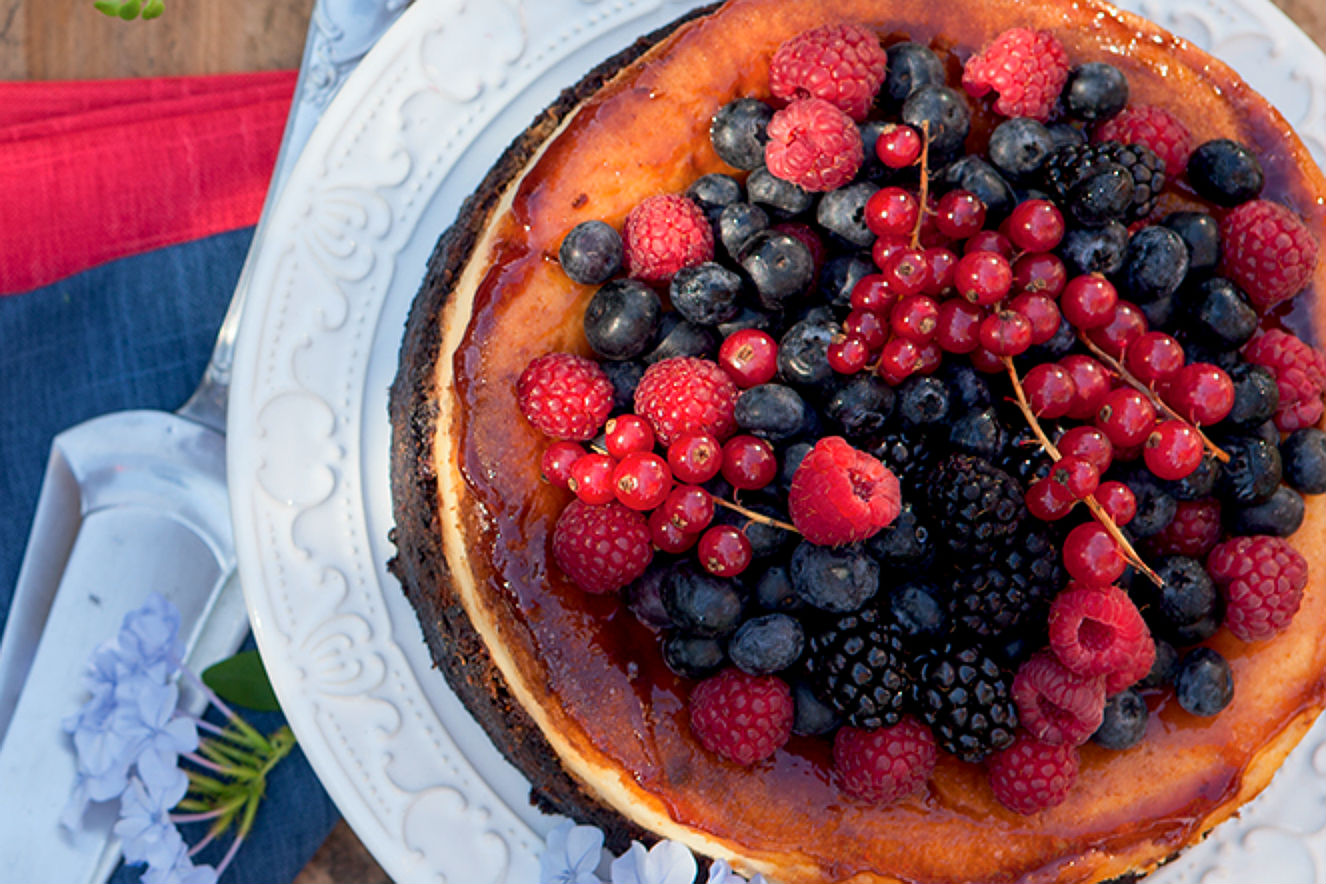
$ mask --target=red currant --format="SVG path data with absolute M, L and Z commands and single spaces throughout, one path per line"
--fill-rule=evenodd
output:
M 1043 521 L 1055 521 L 1064 517 L 1072 510 L 1076 500 L 1062 484 L 1043 478 L 1031 482 L 1024 496 L 1024 501 L 1028 511 L 1032 516 Z
M 666 514 L 670 522 L 683 532 L 695 533 L 707 527 L 714 517 L 715 507 L 711 494 L 703 488 L 695 485 L 681 485 L 672 489 L 659 509 Z
M 1054 337 L 1060 327 L 1062 316 L 1057 304 L 1051 296 L 1037 292 L 1023 292 L 1010 299 L 1008 306 L 1028 319 L 1032 329 L 1032 346 L 1044 344 Z
M 1184 365 L 1185 357 L 1182 345 L 1170 335 L 1157 331 L 1149 331 L 1139 336 L 1126 351 L 1125 365 L 1132 374 L 1145 384 L 1156 386 L 1170 381 Z
M 938 304 L 934 340 L 944 351 L 959 354 L 969 353 L 979 345 L 979 330 L 984 314 L 979 307 L 959 298 L 952 298 Z
M 1042 363 L 1033 367 L 1021 381 L 1032 413 L 1042 419 L 1055 419 L 1066 415 L 1074 401 L 1076 389 L 1071 376 L 1063 367 L 1053 363 Z
M 943 234 L 953 239 L 965 239 L 978 233 L 983 227 L 986 215 L 986 206 L 975 194 L 965 190 L 958 189 L 947 192 L 938 201 L 935 211 L 935 226 Z
M 1234 386 L 1228 374 L 1217 366 L 1207 363 L 1192 363 L 1179 370 L 1167 387 L 1167 401 L 1180 415 L 1198 425 L 1210 425 L 1224 419 L 1232 409 L 1234 402 Z
M 655 435 L 651 425 L 643 418 L 635 414 L 623 414 L 608 420 L 605 426 L 605 445 L 610 456 L 620 460 L 630 453 L 652 451 L 655 443 Z
M 979 344 L 969 355 L 970 360 L 973 366 L 977 371 L 987 374 L 1001 374 L 1005 372 L 1005 366 L 1001 357 L 991 352 Z
M 1058 245 L 1065 232 L 1064 218 L 1056 205 L 1048 200 L 1030 199 L 1017 205 L 1004 223 L 1005 234 L 1017 248 L 1030 252 L 1047 252 Z
M 909 236 L 915 227 L 919 214 L 919 203 L 914 195 L 900 187 L 891 186 L 882 188 L 871 195 L 864 206 L 864 220 L 869 230 L 878 236 L 891 234 Z
M 699 533 L 689 533 L 677 528 L 668 517 L 664 509 L 660 507 L 649 514 L 648 521 L 652 542 L 657 548 L 666 553 L 677 554 L 685 552 L 695 545 L 699 537 Z
M 910 248 L 910 236 L 905 234 L 884 234 L 877 237 L 872 247 L 872 259 L 877 267 L 882 268 L 886 265 L 890 256 L 898 250 Z
M 1002 234 L 994 230 L 981 230 L 970 237 L 964 245 L 964 254 L 970 254 L 978 252 L 992 252 L 998 254 L 1011 261 L 1015 251 L 1010 241 Z
M 753 490 L 765 487 L 777 476 L 778 462 L 772 445 L 766 440 L 745 434 L 732 437 L 723 446 L 722 476 L 736 489 Z
M 922 343 L 929 340 L 934 336 L 938 320 L 939 304 L 930 296 L 916 294 L 901 298 L 890 314 L 889 323 L 894 334 Z
M 1095 423 L 1117 448 L 1125 448 L 1140 444 L 1146 440 L 1156 422 L 1156 408 L 1145 395 L 1136 389 L 1122 387 L 1110 391 L 1103 400 L 1097 412 Z
M 673 476 L 665 460 L 660 456 L 651 452 L 634 451 L 623 457 L 614 470 L 612 480 L 614 493 L 618 501 L 630 508 L 640 511 L 652 510 L 662 504 L 672 487 Z
M 826 359 L 830 367 L 839 374 L 850 375 L 858 373 L 869 364 L 871 349 L 862 337 L 852 335 L 844 335 L 833 340 L 828 346 L 826 352 Z
M 1050 468 L 1049 480 L 1061 485 L 1076 500 L 1080 500 L 1094 493 L 1099 483 L 1100 474 L 1095 465 L 1086 459 L 1071 455 L 1065 455 Z
M 1137 503 L 1135 495 L 1127 485 L 1121 482 L 1112 480 L 1100 483 L 1095 492 L 1095 498 L 1114 523 L 1119 526 L 1125 525 L 1133 519 L 1137 511 Z
M 766 383 L 772 380 L 777 370 L 777 343 L 771 335 L 759 329 L 749 328 L 735 331 L 724 340 L 719 350 L 718 361 L 739 388 L 746 388 Z
M 981 346 L 997 356 L 1017 356 L 1024 352 L 1031 346 L 1032 336 L 1032 327 L 1030 322 L 1025 316 L 1011 309 L 1001 309 L 983 320 L 979 329 L 979 339 Z
M 1099 474 L 1103 474 L 1110 466 L 1114 457 L 1114 447 L 1109 438 L 1099 429 L 1089 426 L 1075 426 L 1062 434 L 1055 445 L 1064 457 L 1075 457 L 1086 461 L 1094 466 Z
M 927 276 L 926 285 L 923 290 L 927 294 L 938 295 L 943 293 L 952 286 L 954 268 L 958 259 L 956 255 L 949 249 L 941 246 L 933 246 L 925 249 L 925 256 L 927 267 Z
M 925 375 L 933 374 L 942 364 L 944 352 L 934 340 L 919 344 L 917 351 L 916 372 Z
M 716 525 L 707 529 L 700 538 L 697 550 L 697 555 L 703 568 L 710 573 L 722 577 L 730 577 L 741 573 L 749 566 L 753 554 L 751 545 L 745 534 L 733 526 L 727 525 Z
M 850 306 L 855 309 L 868 310 L 882 314 L 886 314 L 897 299 L 897 295 L 890 290 L 886 281 L 882 274 L 875 273 L 862 276 L 853 287 L 850 297 Z
M 1013 290 L 1020 292 L 1037 292 L 1055 299 L 1061 293 L 1067 280 L 1067 271 L 1061 259 L 1052 253 L 1032 252 L 1019 257 L 1012 263 L 1013 277 Z
M 571 465 L 585 454 L 583 447 L 574 441 L 560 440 L 552 443 L 545 449 L 541 459 L 541 473 L 544 480 L 555 487 L 567 489 L 571 474 Z
M 1117 359 L 1121 358 L 1131 344 L 1139 337 L 1147 331 L 1148 323 L 1140 309 L 1130 302 L 1121 300 L 1117 302 L 1109 322 L 1104 325 L 1088 330 L 1085 336 L 1111 356 Z
M 912 126 L 897 124 L 886 124 L 875 141 L 875 151 L 881 163 L 892 169 L 900 169 L 912 165 L 920 156 L 923 147 L 921 137 Z
M 1071 578 L 1092 585 L 1102 586 L 1111 584 L 1121 576 L 1127 564 L 1118 545 L 1105 528 L 1097 522 L 1091 521 L 1076 526 L 1070 531 L 1063 544 L 1063 563 Z
M 1073 326 L 1084 330 L 1101 327 L 1109 323 L 1113 317 L 1118 298 L 1116 289 L 1106 278 L 1097 274 L 1077 276 L 1068 281 L 1060 297 L 1060 307 L 1064 315 Z
M 954 270 L 954 284 L 959 294 L 968 300 L 979 305 L 986 306 L 999 302 L 1008 292 L 1012 281 L 1011 266 L 1006 258 L 994 252 L 983 251 L 966 253 L 956 264 Z
M 722 449 L 717 439 L 711 435 L 693 432 L 684 434 L 670 445 L 667 452 L 668 463 L 674 475 L 679 481 L 695 484 L 701 484 L 718 475 L 722 464 Z
M 1177 420 L 1166 420 L 1157 424 L 1144 443 L 1143 458 L 1149 470 L 1158 477 L 1167 480 L 1177 480 L 1185 478 L 1199 467 L 1204 457 L 1204 444 L 1198 431 L 1187 423 Z
M 893 251 L 881 266 L 881 271 L 891 291 L 900 297 L 920 293 L 927 286 L 929 270 L 924 251 L 908 247 Z
M 871 351 L 876 351 L 882 346 L 888 336 L 887 327 L 880 314 L 871 311 L 855 309 L 849 312 L 843 323 L 843 331 L 846 335 L 860 338 Z
M 1103 365 L 1092 357 L 1079 354 L 1072 354 L 1059 360 L 1059 364 L 1068 371 L 1074 382 L 1076 393 L 1074 404 L 1066 416 L 1076 420 L 1085 420 L 1093 418 L 1111 387 L 1110 377 Z
M 881 350 L 878 365 L 878 373 L 889 384 L 895 386 L 917 371 L 921 363 L 921 347 L 917 342 L 901 337 L 893 337 L 886 342 Z
M 615 498 L 613 475 L 618 462 L 606 454 L 591 451 L 572 463 L 567 487 L 584 503 L 592 505 L 607 504 Z

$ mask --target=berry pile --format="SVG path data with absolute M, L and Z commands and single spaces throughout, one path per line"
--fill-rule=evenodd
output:
M 1199 144 L 1165 109 L 1129 104 L 1127 77 L 1107 62 L 1074 64 L 1052 33 L 1011 29 L 968 60 L 958 89 L 945 82 L 945 59 L 916 42 L 882 46 L 870 30 L 847 23 L 810 30 L 781 46 L 771 62 L 768 99 L 744 97 L 721 108 L 711 121 L 712 148 L 735 173 L 703 175 L 683 194 L 656 194 L 632 209 L 620 230 L 595 220 L 568 231 L 558 257 L 571 281 L 593 287 L 582 322 L 591 358 L 558 352 L 532 360 L 517 383 L 521 412 L 548 437 L 542 475 L 569 495 L 550 542 L 557 567 L 586 593 L 621 592 L 634 615 L 659 632 L 662 659 L 693 687 L 690 725 L 703 746 L 735 764 L 758 764 L 794 737 L 830 739 L 838 783 L 858 801 L 895 802 L 923 787 L 942 751 L 987 768 L 994 797 L 1016 813 L 1034 813 L 1063 801 L 1078 773 L 1077 747 L 1089 740 L 1118 751 L 1137 744 L 1166 691 L 1191 715 L 1215 715 L 1233 698 L 1231 667 L 1205 643 L 1222 627 L 1244 642 L 1265 641 L 1290 625 L 1307 583 L 1307 562 L 1287 541 L 1304 517 L 1303 495 L 1326 492 L 1326 435 L 1320 429 L 1326 358 L 1283 328 L 1263 329 L 1262 314 L 1305 288 L 1316 266 L 1318 241 L 1293 211 L 1260 198 L 1264 175 L 1254 153 L 1227 139 Z M 1202 201 L 1158 215 L 1161 194 L 1181 178 Z M 985 136 L 972 134 L 972 103 L 1004 119 Z

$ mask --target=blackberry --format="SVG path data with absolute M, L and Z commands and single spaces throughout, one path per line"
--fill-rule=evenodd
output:
M 1058 547 L 1047 532 L 1032 530 L 1021 535 L 1005 547 L 996 548 L 989 562 L 973 563 L 965 567 L 953 578 L 949 596 L 950 612 L 955 626 L 985 638 L 992 638 L 1011 631 L 1019 631 L 1026 625 L 1043 621 L 1048 614 L 1049 603 L 1066 582 Z
M 920 432 L 891 431 L 883 434 L 870 441 L 863 450 L 880 460 L 893 472 L 900 482 L 904 499 L 920 499 L 925 492 L 927 477 L 935 463 L 936 453 L 933 446 Z
M 1032 430 L 1024 422 L 1009 434 L 1001 451 L 993 461 L 997 467 L 1014 477 L 1025 488 L 1035 481 L 1048 475 L 1053 460 L 1041 445 Z M 1057 438 L 1059 434 L 1054 424 L 1044 421 L 1042 425 L 1052 439 Z
M 1067 198 L 1075 185 L 1091 174 L 1093 167 L 1105 163 L 1116 164 L 1126 170 L 1132 181 L 1132 198 L 1125 217 L 1131 220 L 1147 217 L 1154 208 L 1157 198 L 1165 183 L 1164 163 L 1148 146 L 1107 141 L 1093 144 L 1060 147 L 1045 160 L 1045 177 L 1047 185 L 1062 198 Z
M 906 654 L 898 629 L 887 622 L 880 611 L 873 606 L 829 621 L 809 635 L 807 665 L 816 695 L 852 725 L 861 728 L 876 728 L 894 725 L 901 719 L 907 695 L 908 681 L 904 665 Z
M 948 551 L 958 556 L 987 555 L 991 548 L 1008 540 L 1017 533 L 1025 513 L 1022 490 L 1017 480 L 985 459 L 969 454 L 953 454 L 940 461 L 928 476 L 925 504 L 931 524 L 939 528 Z
M 968 762 L 977 763 L 993 752 L 1013 744 L 1018 720 L 1016 708 L 1011 696 L 1012 675 L 979 648 L 951 641 L 936 649 L 920 653 L 913 661 L 912 707 L 917 715 L 930 726 L 938 744 L 947 751 Z

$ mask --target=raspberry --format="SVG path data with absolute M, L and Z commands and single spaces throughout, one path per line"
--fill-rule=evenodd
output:
M 690 720 L 692 729 L 706 749 L 746 767 L 769 757 L 789 739 L 793 721 L 793 703 L 789 686 L 777 677 L 749 675 L 735 668 L 729 668 L 697 685 L 690 695 Z
M 836 732 L 833 749 L 835 765 L 843 790 L 866 801 L 882 804 L 891 803 L 912 793 L 924 783 L 934 769 L 937 758 L 937 747 L 933 736 L 925 725 L 908 715 L 895 726 L 866 731 L 846 724 Z
M 999 96 L 994 105 L 995 111 L 1007 117 L 1031 117 L 1041 121 L 1048 119 L 1068 75 L 1069 65 L 1066 51 L 1058 39 L 1046 31 L 1034 31 L 1024 28 L 1014 28 L 1003 32 L 981 52 L 969 59 L 963 71 L 962 83 L 967 92 L 976 98 L 994 89 Z
M 1146 546 L 1149 554 L 1153 556 L 1179 555 L 1197 559 L 1205 555 L 1219 542 L 1222 532 L 1220 503 L 1215 498 L 1190 501 L 1179 501 L 1174 517 L 1167 526 L 1147 540 Z
M 1006 807 L 1020 814 L 1029 815 L 1060 804 L 1066 797 L 1076 780 L 1079 768 L 1078 753 L 1076 747 L 1065 745 L 1052 746 L 1027 736 L 1020 736 L 1013 745 L 993 756 L 987 765 L 991 786 L 997 800 Z
M 1193 148 L 1193 138 L 1186 126 L 1168 111 L 1159 107 L 1144 105 L 1129 105 L 1118 114 L 1098 125 L 1092 137 L 1093 142 L 1115 141 L 1127 144 L 1141 144 L 1147 146 L 1164 161 L 1166 174 L 1173 181 L 1183 174 Z
M 1154 639 L 1148 634 L 1142 642 L 1138 651 L 1123 668 L 1112 670 L 1104 676 L 1105 695 L 1108 698 L 1131 686 L 1147 676 L 1154 666 L 1156 655 L 1156 647 Z
M 1104 683 L 1102 677 L 1077 675 L 1064 666 L 1053 653 L 1043 650 L 1034 654 L 1020 666 L 1012 684 L 1012 694 L 1018 708 L 1019 722 L 1037 739 L 1052 745 L 1082 745 L 1100 725 L 1103 718 L 1105 699 Z
M 1248 642 L 1266 639 L 1284 630 L 1297 612 L 1308 577 L 1308 567 L 1305 558 L 1284 539 L 1270 536 L 1235 537 L 1215 547 L 1207 559 L 1208 573 L 1222 590 L 1226 601 L 1225 624 L 1236 637 Z
M 822 545 L 837 545 L 863 540 L 877 533 L 893 521 L 901 510 L 900 484 L 894 474 L 877 459 L 854 448 L 839 436 L 822 438 L 803 459 L 794 474 L 789 492 L 788 505 L 792 522 L 808 541 Z
M 776 177 L 793 183 L 809 191 L 819 192 L 833 190 L 849 182 L 856 174 L 864 159 L 864 148 L 859 129 L 849 116 L 828 102 L 815 97 L 796 101 L 774 114 L 767 128 L 769 139 L 764 150 L 767 170 Z
M 1308 284 L 1317 262 L 1319 243 L 1300 217 L 1283 205 L 1268 200 L 1253 200 L 1237 206 L 1219 222 L 1222 272 L 1247 293 L 1254 306 L 1264 311 L 1295 295 Z
M 887 57 L 876 36 L 864 27 L 851 23 L 819 27 L 803 33 L 783 43 L 774 54 L 769 68 L 770 88 L 774 96 L 788 102 L 811 97 L 826 100 L 858 122 L 864 121 L 885 76 Z
M 613 387 L 606 374 L 598 364 L 587 358 L 567 353 L 552 353 L 532 359 L 517 380 L 517 400 L 521 412 L 532 425 L 553 439 L 588 440 L 595 436 L 610 414 L 613 402 Z
M 660 442 L 667 446 L 688 432 L 707 434 L 723 440 L 732 435 L 736 428 L 734 410 L 738 389 L 722 368 L 712 361 L 690 357 L 674 357 L 651 365 L 642 376 L 634 395 L 635 412 L 648 420 Z
M 712 230 L 702 210 L 687 197 L 667 193 L 647 198 L 629 211 L 624 223 L 622 234 L 625 261 L 629 275 L 641 280 L 654 281 L 667 281 L 681 269 L 703 263 L 713 257 L 714 247 Z
M 615 501 L 600 505 L 591 505 L 577 499 L 571 501 L 558 517 L 552 540 L 553 557 L 558 567 L 582 589 L 590 593 L 601 594 L 615 591 L 643 575 L 652 558 L 651 536 L 645 516 Z
M 1243 355 L 1248 362 L 1264 366 L 1271 370 L 1275 377 L 1280 401 L 1275 417 L 1276 426 L 1285 433 L 1316 424 L 1323 414 L 1322 395 L 1326 385 L 1326 360 L 1321 353 L 1293 335 L 1278 329 L 1272 329 L 1255 338 L 1244 347 Z
M 1068 669 L 1082 675 L 1104 675 L 1112 671 L 1131 669 L 1135 657 L 1144 652 L 1149 633 L 1146 624 L 1128 595 L 1117 587 L 1070 584 L 1052 603 L 1048 621 L 1050 648 Z

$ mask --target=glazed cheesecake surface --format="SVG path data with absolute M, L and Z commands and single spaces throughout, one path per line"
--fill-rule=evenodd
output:
M 767 97 L 767 62 L 782 41 L 824 22 L 855 21 L 874 29 L 886 43 L 907 39 L 929 44 L 947 58 L 953 83 L 963 60 L 1010 25 L 1051 30 L 1075 63 L 1105 59 L 1128 74 L 1133 103 L 1163 105 L 1191 128 L 1195 143 L 1222 136 L 1244 142 L 1259 156 L 1268 176 L 1264 197 L 1287 204 L 1319 232 L 1326 226 L 1326 182 L 1285 122 L 1224 65 L 1140 19 L 1095 2 L 934 4 L 917 0 L 737 0 L 667 28 L 605 63 L 545 112 L 503 156 L 440 244 L 411 317 L 393 396 L 393 479 L 399 556 L 393 564 L 418 612 L 435 658 L 458 693 L 552 809 L 604 826 L 618 839 L 652 832 L 781 881 L 1085 881 L 1148 870 L 1197 838 L 1261 789 L 1326 703 L 1326 516 L 1320 498 L 1309 498 L 1305 523 L 1291 540 L 1313 565 L 1302 608 L 1289 630 L 1270 641 L 1244 645 L 1223 630 L 1209 643 L 1232 663 L 1236 687 L 1234 702 L 1214 719 L 1195 719 L 1166 697 L 1141 745 L 1120 753 L 1085 744 L 1080 778 L 1064 804 L 1027 818 L 998 805 L 980 768 L 945 755 L 924 791 L 883 808 L 849 799 L 833 784 L 830 741 L 796 737 L 767 762 L 743 769 L 706 752 L 691 735 L 684 702 L 691 685 L 663 665 L 656 635 L 637 621 L 617 596 L 591 596 L 571 584 L 550 561 L 551 530 L 569 495 L 540 481 L 539 457 L 546 440 L 519 414 L 515 379 L 530 360 L 553 350 L 589 354 L 580 319 L 592 289 L 569 281 L 556 262 L 560 239 L 577 223 L 595 218 L 619 227 L 632 205 L 653 194 L 683 192 L 700 174 L 732 171 L 715 156 L 708 138 L 709 119 L 720 106 L 739 96 Z M 1319 345 L 1326 272 L 1321 266 L 1286 322 Z M 970 147 L 979 147 L 997 119 L 974 104 Z M 1187 204 L 1181 187 L 1161 199 L 1164 212 Z

